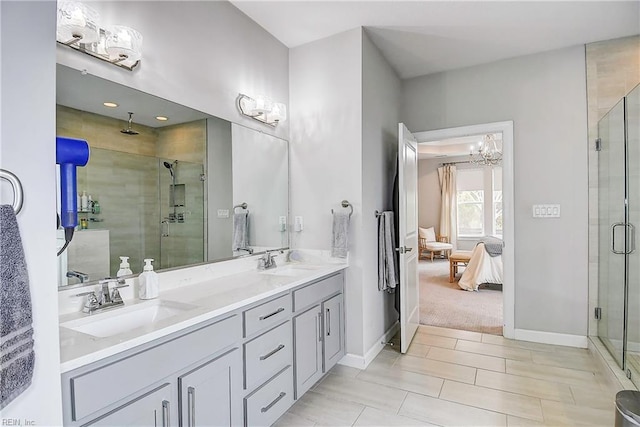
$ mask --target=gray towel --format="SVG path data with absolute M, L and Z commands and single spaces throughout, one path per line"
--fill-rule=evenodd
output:
M 31 384 L 35 359 L 32 322 L 32 312 L 27 269 L 18 226 L 13 208 L 8 205 L 1 205 L 0 210 L 0 409 L 4 408 Z
M 248 219 L 249 211 L 238 213 L 234 213 L 233 218 L 233 238 L 232 249 L 235 251 L 241 249 L 247 249 L 249 246 L 249 217 Z
M 484 243 L 486 252 L 492 257 L 494 257 L 502 254 L 502 250 L 504 246 L 504 242 L 500 239 L 490 236 L 486 236 L 480 239 L 479 243 Z
M 395 256 L 394 218 L 393 212 L 389 211 L 385 211 L 379 216 L 378 241 L 378 287 L 380 291 L 393 292 L 398 282 L 397 278 Z
M 346 258 L 348 251 L 348 232 L 350 217 L 349 212 L 339 211 L 341 212 L 337 211 L 333 213 L 332 243 L 331 257 Z

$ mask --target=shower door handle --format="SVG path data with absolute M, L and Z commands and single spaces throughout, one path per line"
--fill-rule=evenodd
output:
M 164 220 L 161 222 L 163 230 L 162 231 L 162 237 L 169 237 L 170 233 L 170 228 L 169 230 L 170 224 L 169 226 L 170 222 L 168 220 Z
M 630 254 L 634 252 L 636 248 L 635 226 L 631 223 L 627 223 L 626 226 L 629 230 L 630 234 L 630 243 L 629 248 L 626 254 Z
M 618 222 L 611 225 L 611 237 L 612 235 L 611 242 L 611 251 L 615 254 L 624 254 L 627 252 L 623 251 L 625 250 L 621 251 L 616 250 L 615 245 L 615 233 L 616 227 L 621 226 L 625 226 L 625 222 Z

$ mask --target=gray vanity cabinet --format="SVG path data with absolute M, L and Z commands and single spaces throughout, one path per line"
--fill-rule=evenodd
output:
M 107 414 L 100 418 L 86 425 L 97 426 L 149 426 L 162 427 L 174 425 L 171 419 L 172 413 L 171 402 L 172 400 L 170 383 L 165 383 L 157 388 L 135 399 L 124 406 Z
M 293 291 L 294 309 L 294 340 L 295 394 L 297 400 L 344 356 L 343 285 L 344 275 L 339 273 Z
M 233 379 L 241 376 L 242 371 L 240 349 L 234 349 L 178 377 L 180 427 L 192 427 L 197 425 L 206 426 L 234 426 L 242 424 L 242 407 L 237 388 L 240 382 Z
M 323 374 L 322 365 L 322 333 L 321 329 L 322 315 L 320 304 L 293 318 L 294 333 L 295 371 L 295 381 L 296 385 L 295 394 L 296 399 L 300 398 L 311 386 L 321 378 Z

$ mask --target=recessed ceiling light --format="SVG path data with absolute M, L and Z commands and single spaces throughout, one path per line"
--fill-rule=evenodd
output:
M 118 104 L 113 102 L 105 102 L 102 104 L 106 107 L 113 108 L 118 107 Z
M 167 117 L 163 116 L 156 116 L 155 118 L 160 121 L 167 121 L 168 119 Z

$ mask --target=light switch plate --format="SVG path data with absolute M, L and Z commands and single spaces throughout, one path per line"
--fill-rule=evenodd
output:
M 532 214 L 534 218 L 559 218 L 561 214 L 560 204 L 537 204 L 532 206 Z
M 301 216 L 296 216 L 294 219 L 294 229 L 296 232 L 300 232 L 303 231 L 304 226 L 303 223 L 303 217 Z
M 217 217 L 222 219 L 223 218 L 229 218 L 229 210 L 227 209 L 218 209 L 217 212 Z

